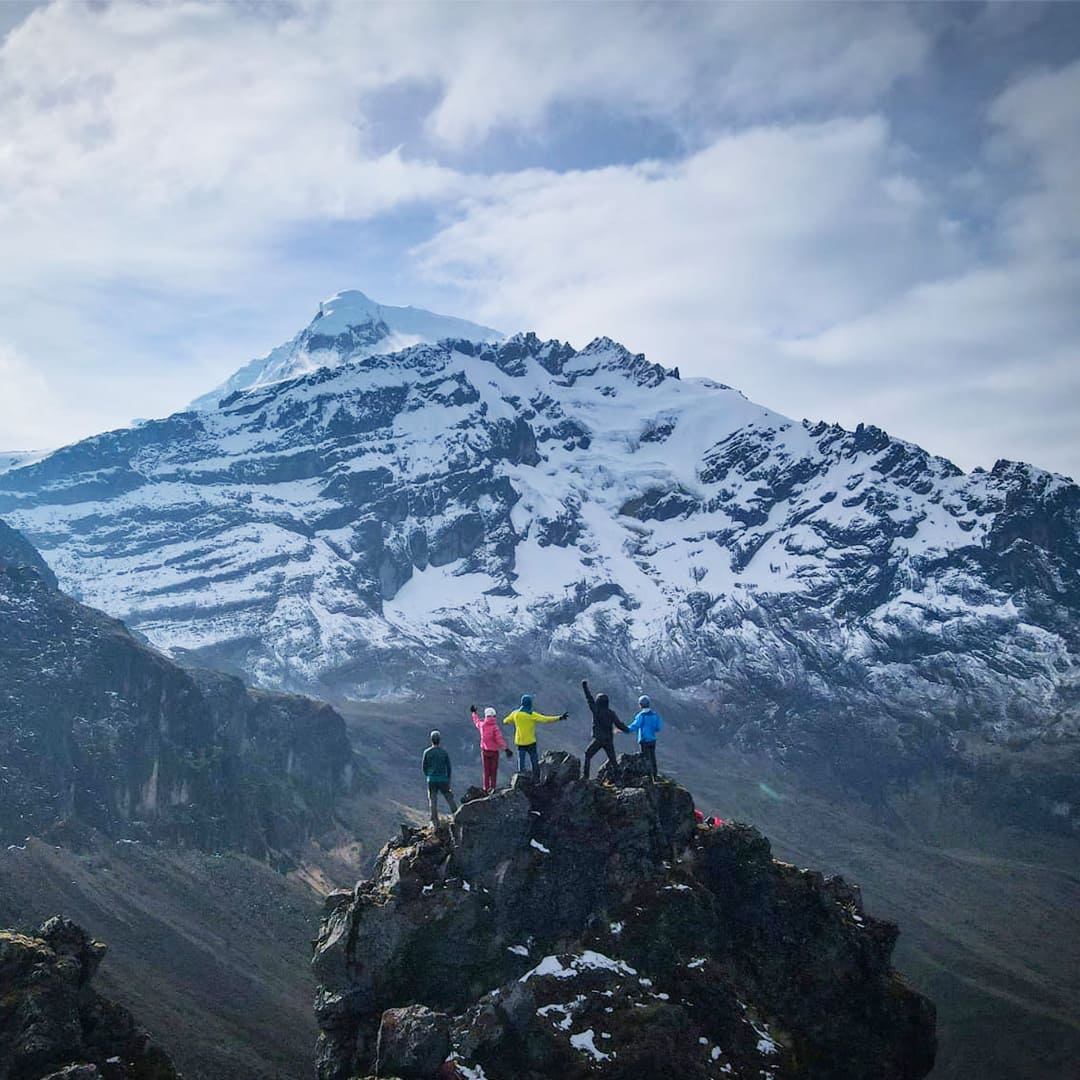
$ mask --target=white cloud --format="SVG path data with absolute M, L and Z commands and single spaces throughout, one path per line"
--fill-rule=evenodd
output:
M 4 432 L 4 442 L 0 450 L 36 449 L 43 448 L 38 440 L 41 432 L 41 417 L 63 407 L 53 394 L 45 377 L 35 369 L 10 345 L 0 342 L 0 432 Z
M 0 412 L 0 443 L 60 441 L 180 404 L 295 329 L 321 291 L 411 279 L 465 315 L 579 340 L 605 332 L 685 370 L 712 374 L 789 413 L 881 422 L 967 464 L 1009 453 L 1080 470 L 1074 436 L 1049 417 L 1070 382 L 1077 332 L 1064 297 L 1075 281 L 1078 65 L 1019 79 L 988 111 L 993 151 L 941 191 L 887 118 L 909 83 L 935 64 L 935 34 L 965 32 L 956 16 L 896 5 L 764 4 L 228 4 L 183 0 L 168 4 L 49 4 L 0 40 L 0 325 L 22 359 L 10 390 L 35 403 L 54 386 L 50 407 Z M 548 138 L 574 143 L 571 116 L 588 116 L 590 133 L 659 126 L 671 135 L 668 160 L 645 160 L 630 140 L 606 159 L 637 163 L 569 172 L 514 167 L 516 146 L 542 161 Z M 394 222 L 412 213 L 407 246 L 426 228 L 412 268 L 395 249 Z M 970 24 L 988 50 L 1008 39 L 997 15 L 985 12 Z M 385 230 L 386 273 L 367 233 L 348 231 L 364 221 Z M 503 172 L 487 176 L 479 164 L 494 147 Z M 1015 175 L 1027 178 L 1023 191 L 1002 200 Z M 28 363 L 48 384 L 26 381 Z M 425 300 L 400 290 L 388 300 Z
M 1035 72 L 1015 81 L 993 103 L 988 113 L 999 134 L 994 148 L 1013 163 L 1031 164 L 1032 180 L 1030 189 L 1010 206 L 1005 222 L 1009 239 L 1019 249 L 1032 254 L 1066 253 L 1080 242 L 1080 197 L 1078 193 L 1080 164 L 1080 60 L 1057 70 Z
M 950 201 L 901 170 L 913 157 L 876 118 L 751 129 L 723 138 L 680 164 L 649 164 L 576 174 L 516 177 L 482 197 L 418 251 L 429 273 L 471 284 L 486 318 L 498 325 L 531 325 L 581 341 L 605 332 L 687 373 L 712 375 L 791 415 L 878 423 L 968 467 L 1008 455 L 1080 475 L 1080 451 L 1072 418 L 1080 401 L 1080 263 L 1075 244 L 1080 211 L 1074 186 L 1080 163 L 1076 102 L 1080 97 L 1079 65 L 1017 80 L 988 110 L 999 134 L 986 168 L 1004 153 L 1027 184 L 992 205 L 992 234 L 957 220 Z
M 502 127 L 535 127 L 554 104 L 592 102 L 625 112 L 668 116 L 727 105 L 756 113 L 799 100 L 865 102 L 922 62 L 927 41 L 899 8 L 874 16 L 850 7 L 825 21 L 805 7 L 545 5 L 506 6 L 311 4 L 289 9 L 187 1 L 175 4 L 51 5 L 32 14 L 0 46 L 0 223 L 8 250 L 19 253 L 18 280 L 34 275 L 139 276 L 175 287 L 220 289 L 264 256 L 264 246 L 284 227 L 310 220 L 365 220 L 404 203 L 452 200 L 474 181 L 434 159 L 438 144 L 464 145 Z M 412 147 L 411 155 L 375 152 L 372 134 L 379 92 L 406 83 L 434 86 L 437 95 L 425 124 L 436 143 Z
M 877 117 L 784 127 L 757 128 L 719 139 L 687 160 L 560 174 L 540 172 L 504 178 L 472 201 L 463 216 L 419 249 L 428 271 L 468 282 L 484 299 L 488 316 L 513 326 L 543 310 L 546 324 L 578 337 L 619 325 L 633 334 L 635 341 L 661 353 L 682 320 L 724 338 L 746 343 L 760 336 L 801 336 L 861 313 L 870 303 L 925 273 L 927 240 L 933 240 L 935 267 L 947 267 L 959 257 L 952 243 L 935 239 L 939 221 L 931 200 L 911 178 L 898 174 L 885 123 Z

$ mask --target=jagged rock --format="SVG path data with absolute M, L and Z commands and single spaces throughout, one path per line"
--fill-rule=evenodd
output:
M 503 789 L 490 796 L 464 802 L 454 818 L 458 833 L 458 843 L 453 853 L 451 862 L 455 873 L 467 880 L 480 878 L 496 871 L 501 864 L 518 850 L 527 839 L 530 825 L 530 803 L 523 791 L 515 789 Z
M 857 887 L 773 861 L 768 841 L 750 826 L 696 827 L 690 793 L 668 780 L 623 787 L 581 780 L 578 762 L 564 754 L 547 754 L 538 779 L 466 803 L 457 813 L 458 844 L 428 829 L 385 845 L 372 878 L 328 899 L 312 963 L 321 985 L 316 1007 L 321 1033 L 317 1067 L 322 1080 L 339 1080 L 391 1067 L 380 1047 L 406 1014 L 430 1032 L 432 1011 L 449 1016 L 448 1061 L 437 1075 L 529 1080 L 539 1077 L 714 1077 L 719 1074 L 829 1080 L 914 1080 L 931 1070 L 935 1051 L 933 1004 L 912 991 L 889 966 L 897 928 L 864 914 Z M 435 1067 L 408 1076 L 436 1077 Z
M 27 569 L 37 574 L 50 587 L 57 587 L 56 577 L 34 546 L 19 532 L 0 521 L 0 569 L 14 570 Z
M 93 939 L 72 921 L 53 916 L 32 937 L 11 931 L 0 931 L 0 1080 L 161 1080 L 180 1080 L 168 1054 L 154 1044 L 126 1009 L 96 994 L 90 983 L 107 949 L 104 943 Z
M 389 1009 L 382 1014 L 377 1041 L 376 1060 L 376 1075 L 380 1077 L 400 1077 L 404 1080 L 429 1080 L 450 1053 L 450 1019 L 445 1013 L 437 1013 L 421 1005 Z

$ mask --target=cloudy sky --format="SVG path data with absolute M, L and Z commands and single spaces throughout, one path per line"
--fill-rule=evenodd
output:
M 687 374 L 707 374 L 792 417 L 875 423 L 970 467 L 1010 456 L 1080 477 L 1080 5 L 585 4 L 133 3 L 26 3 L 0 2 L 0 449 L 53 446 L 144 416 L 168 414 L 307 324 L 322 297 L 355 287 L 386 303 L 407 303 L 583 344 L 603 333 Z

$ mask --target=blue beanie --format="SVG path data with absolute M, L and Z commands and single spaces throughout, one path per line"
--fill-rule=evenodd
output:
M 650 698 L 646 695 L 641 695 L 638 700 L 638 705 L 644 708 L 649 707 L 651 703 Z
M 531 712 L 533 707 L 533 700 L 531 694 L 524 694 L 521 698 L 520 708 L 524 711 Z

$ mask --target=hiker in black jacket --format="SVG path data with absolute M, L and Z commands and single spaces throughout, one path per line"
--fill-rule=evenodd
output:
M 584 761 L 584 778 L 588 780 L 592 758 L 601 750 L 605 750 L 613 777 L 617 775 L 618 769 L 614 746 L 614 729 L 616 728 L 625 733 L 629 730 L 610 707 L 607 695 L 602 693 L 593 698 L 587 680 L 583 680 L 582 685 L 586 700 L 592 714 L 592 740 L 586 749 Z

